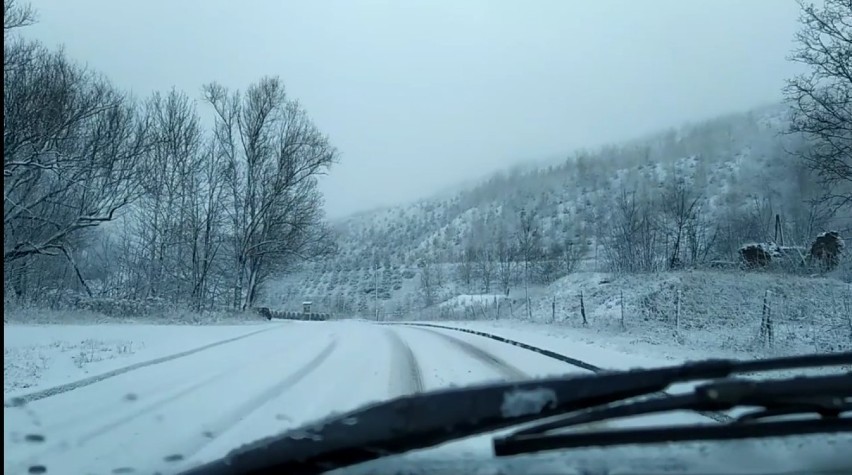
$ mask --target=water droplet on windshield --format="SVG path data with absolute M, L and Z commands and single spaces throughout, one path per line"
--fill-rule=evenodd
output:
M 42 474 L 47 473 L 47 470 L 45 466 L 41 465 L 33 465 L 35 466 L 30 466 L 28 469 L 28 473 L 31 474 Z
M 133 393 L 129 393 L 125 395 L 124 398 L 127 401 L 136 401 L 138 398 L 139 397 L 135 394 Z
M 41 443 L 45 441 L 45 437 L 43 435 L 39 434 L 27 434 L 25 437 L 25 441 L 33 443 Z
M 116 468 L 112 470 L 112 473 L 117 474 L 123 474 L 134 473 L 135 471 L 133 468 L 129 467 L 119 467 L 121 468 Z

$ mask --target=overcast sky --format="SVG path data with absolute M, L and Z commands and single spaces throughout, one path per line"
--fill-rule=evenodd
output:
M 797 68 L 785 60 L 792 47 L 799 7 L 791 0 L 291 0 L 33 0 L 41 21 L 28 32 L 52 44 L 64 44 L 69 53 L 141 95 L 175 86 L 199 98 L 201 85 L 212 80 L 240 89 L 264 75 L 279 75 L 341 152 L 341 161 L 322 182 L 330 217 L 421 198 L 448 186 L 524 161 L 567 156 L 571 150 L 623 140 L 688 121 L 746 109 L 781 99 L 780 87 Z

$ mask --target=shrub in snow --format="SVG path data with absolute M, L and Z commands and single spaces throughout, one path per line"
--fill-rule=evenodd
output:
M 771 266 L 776 269 L 782 269 L 788 271 L 797 271 L 803 269 L 806 263 L 806 249 L 798 246 L 781 246 L 771 243 L 754 243 L 746 244 L 740 247 L 739 252 L 746 267 L 751 269 L 760 268 L 765 268 Z M 715 261 L 711 267 L 720 268 L 726 268 L 724 261 Z
M 138 317 L 169 313 L 173 313 L 179 310 L 179 306 L 157 298 L 150 298 L 143 300 L 115 299 L 107 298 L 80 298 L 76 304 L 76 308 L 115 317 Z
M 845 245 L 844 241 L 836 231 L 828 231 L 818 235 L 811 247 L 809 257 L 812 262 L 818 263 L 823 271 L 831 271 L 837 268 Z
M 766 243 L 752 243 L 741 246 L 739 252 L 745 262 L 747 267 L 752 268 L 766 267 L 772 260 L 772 256 L 777 247 L 772 244 Z
M 718 260 L 710 261 L 709 266 L 712 269 L 729 269 L 727 270 L 737 269 L 741 267 L 741 263 L 733 261 Z
M 269 308 L 265 307 L 258 307 L 254 309 L 262 316 L 268 320 L 272 320 L 273 316 L 272 312 Z

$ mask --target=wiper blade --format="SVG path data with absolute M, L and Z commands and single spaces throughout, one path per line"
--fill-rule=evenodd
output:
M 746 379 L 730 379 L 697 386 L 692 392 L 603 407 L 564 417 L 514 432 L 513 436 L 538 434 L 557 429 L 607 420 L 678 410 L 707 411 L 719 411 L 747 405 L 764 407 L 767 418 L 773 410 L 788 413 L 816 412 L 825 415 L 836 415 L 844 410 L 844 398 L 852 396 L 852 377 L 848 374 L 836 376 L 817 376 L 805 378 L 800 377 L 781 380 L 755 381 Z M 758 417 L 754 415 L 747 418 Z
M 557 449 L 613 445 L 768 437 L 819 432 L 835 432 L 852 431 L 852 418 L 843 415 L 852 412 L 852 372 L 842 375 L 799 377 L 786 379 L 757 381 L 737 379 L 724 380 L 698 386 L 689 393 L 662 398 L 657 398 L 596 408 L 533 426 L 494 440 L 495 455 L 501 456 Z M 729 424 L 670 426 L 654 428 L 601 430 L 553 434 L 549 432 L 589 423 L 677 410 L 705 411 L 730 409 L 744 406 L 754 406 L 762 409 L 742 415 Z M 772 417 L 817 414 L 821 419 L 761 422 Z
M 852 365 L 852 352 L 777 358 L 751 361 L 708 360 L 667 367 L 573 376 L 449 389 L 400 398 L 335 416 L 280 435 L 264 439 L 235 450 L 224 459 L 187 471 L 185 475 L 262 474 L 270 473 L 314 474 L 371 460 L 427 447 L 528 422 L 644 395 L 657 393 L 676 383 L 727 377 L 733 374 L 813 367 Z
M 852 432 L 852 420 L 848 416 L 834 419 L 819 419 L 789 420 L 741 424 L 704 424 L 650 428 L 622 429 L 613 429 L 542 436 L 494 440 L 495 455 L 505 456 L 553 450 L 598 446 L 606 446 L 636 444 L 654 444 L 666 442 L 708 441 L 715 440 L 733 440 L 749 438 L 776 437 L 822 433 L 831 433 Z

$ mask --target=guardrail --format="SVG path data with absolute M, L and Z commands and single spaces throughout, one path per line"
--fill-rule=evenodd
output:
M 297 320 L 306 321 L 325 321 L 331 319 L 331 314 L 325 313 L 306 313 L 274 310 L 264 307 L 258 307 L 253 309 L 268 320 L 277 319 Z

